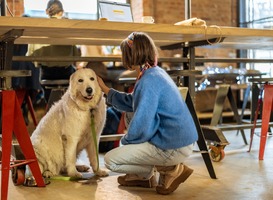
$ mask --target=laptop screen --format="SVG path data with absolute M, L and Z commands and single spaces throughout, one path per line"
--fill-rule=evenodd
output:
M 132 15 L 131 8 L 130 4 L 124 3 L 113 2 L 107 1 L 99 1 L 100 15 L 101 18 L 107 18 L 109 22 L 110 21 L 129 22 L 133 22 L 133 19 Z

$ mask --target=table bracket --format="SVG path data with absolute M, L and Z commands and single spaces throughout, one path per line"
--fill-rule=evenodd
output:
M 0 36 L 0 70 L 11 70 L 12 68 L 12 61 L 13 53 L 14 41 L 19 37 L 23 35 L 23 29 L 13 29 Z M 1 78 L 0 88 L 6 87 L 11 88 L 11 77 L 4 77 L 6 78 Z M 4 87 L 4 82 L 6 83 Z

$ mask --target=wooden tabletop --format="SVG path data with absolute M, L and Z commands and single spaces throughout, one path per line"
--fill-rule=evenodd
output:
M 151 24 L 139 23 L 117 22 L 86 20 L 55 19 L 39 18 L 9 17 L 3 15 L 0 19 L 0 35 L 2 36 L 10 30 L 13 29 L 23 29 L 23 35 L 14 41 L 18 44 L 28 44 L 33 43 L 42 44 L 71 44 L 102 45 L 117 45 L 133 31 L 140 31 L 148 33 L 154 40 L 157 45 L 160 46 L 168 45 L 183 42 L 187 42 L 205 40 L 213 38 L 224 38 L 224 42 L 211 45 L 206 45 L 206 47 L 217 48 L 256 49 L 273 49 L 273 30 L 265 29 L 256 29 L 229 27 L 218 27 L 210 26 L 206 28 L 202 27 L 180 26 L 168 24 Z

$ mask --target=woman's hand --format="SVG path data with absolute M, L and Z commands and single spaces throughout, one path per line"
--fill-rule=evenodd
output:
M 101 79 L 98 75 L 97 78 L 99 85 L 104 93 L 107 95 L 108 95 L 110 88 L 106 86 L 103 80 L 102 81 L 102 77 Z

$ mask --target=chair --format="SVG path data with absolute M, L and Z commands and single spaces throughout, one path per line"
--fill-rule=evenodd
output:
M 42 80 L 40 81 L 41 85 L 47 89 L 51 89 L 50 95 L 47 104 L 46 110 L 47 112 L 54 103 L 55 102 L 61 99 L 62 96 L 65 92 L 68 87 L 69 83 L 69 80 L 63 79 L 59 79 L 61 80 Z
M 213 115 L 211 119 L 210 126 L 217 126 L 220 120 L 221 120 L 222 114 L 224 107 L 224 105 L 226 98 L 228 99 L 231 106 L 231 108 L 234 114 L 235 119 L 238 125 L 242 124 L 242 120 L 238 113 L 238 110 L 235 99 L 232 93 L 231 86 L 232 85 L 226 84 L 221 84 L 217 90 L 217 93 L 213 111 Z M 240 129 L 241 133 L 243 139 L 245 144 L 248 144 L 246 138 L 245 134 L 243 129 Z

